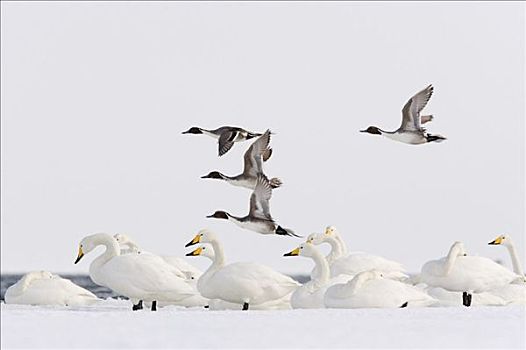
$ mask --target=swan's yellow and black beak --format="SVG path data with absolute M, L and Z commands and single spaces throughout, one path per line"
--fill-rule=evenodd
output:
M 78 254 L 76 259 L 74 263 L 75 264 L 77 264 L 81 259 L 84 255 L 83 251 L 81 246 L 79 246 Z
M 199 256 L 201 253 L 203 249 L 202 247 L 198 247 L 198 248 L 191 252 L 186 254 L 186 256 Z
M 295 249 L 288 253 L 286 253 L 282 256 L 298 256 L 300 251 L 299 247 Z
M 498 245 L 502 244 L 502 236 L 497 237 L 494 241 L 493 239 L 493 241 L 488 243 L 490 245 Z
M 185 247 L 188 247 L 196 244 L 200 242 L 200 239 L 201 235 L 199 234 L 197 234 L 190 242 L 185 245 Z

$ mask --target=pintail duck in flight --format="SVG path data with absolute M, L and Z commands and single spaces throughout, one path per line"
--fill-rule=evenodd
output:
M 269 181 L 265 175 L 260 172 L 257 176 L 256 186 L 250 198 L 250 206 L 249 215 L 242 217 L 236 217 L 224 211 L 217 211 L 213 214 L 206 217 L 211 218 L 225 219 L 231 221 L 240 227 L 249 230 L 263 234 L 274 234 L 301 237 L 295 234 L 292 230 L 283 228 L 275 222 L 270 213 L 269 203 L 272 193 L 272 188 Z
M 433 119 L 433 115 L 427 115 L 421 116 L 420 113 L 429 101 L 434 90 L 433 86 L 430 85 L 410 98 L 402 109 L 402 116 L 403 116 L 401 125 L 398 130 L 392 132 L 381 130 L 380 128 L 373 126 L 368 127 L 366 130 L 361 130 L 361 132 L 366 132 L 371 134 L 382 135 L 388 138 L 401 142 L 409 144 L 422 144 L 430 142 L 440 142 L 447 139 L 440 135 L 433 135 L 425 132 L 427 131 L 420 125 L 427 123 Z
M 225 175 L 217 171 L 212 171 L 207 175 L 200 177 L 202 178 L 221 179 L 235 186 L 241 186 L 252 190 L 256 187 L 257 177 L 257 173 L 263 173 L 263 162 L 268 160 L 272 153 L 272 149 L 269 147 L 271 130 L 268 130 L 254 142 L 252 144 L 244 154 L 244 168 L 243 173 L 232 177 Z M 278 188 L 282 183 L 280 179 L 276 178 L 270 179 L 270 184 L 272 188 Z
M 259 133 L 253 133 L 238 127 L 224 126 L 217 129 L 211 130 L 204 129 L 197 127 L 192 127 L 188 130 L 183 132 L 183 134 L 204 134 L 212 137 L 218 139 L 218 155 L 221 156 L 228 152 L 232 147 L 234 143 L 247 140 L 256 137 L 263 135 Z

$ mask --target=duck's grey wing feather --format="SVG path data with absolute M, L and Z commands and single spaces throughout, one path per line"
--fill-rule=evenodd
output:
M 271 156 L 273 152 L 272 148 L 268 148 L 263 154 L 263 161 L 266 162 Z
M 401 129 L 409 130 L 422 131 L 420 113 L 427 104 L 432 95 L 434 89 L 431 84 L 424 89 L 416 94 L 407 101 L 402 110 L 402 120 Z
M 424 124 L 433 120 L 433 115 L 424 115 L 420 117 L 421 123 L 422 124 Z
M 262 163 L 269 148 L 268 148 L 270 141 L 270 130 L 267 130 L 264 134 L 256 139 L 245 153 L 244 156 L 244 175 L 250 175 L 256 177 L 258 173 L 263 172 L 263 168 Z M 270 155 L 266 158 L 270 157 Z
M 234 141 L 237 135 L 237 132 L 233 131 L 224 131 L 220 136 L 218 142 L 218 155 L 221 156 L 228 152 L 232 147 L 234 143 Z
M 250 201 L 250 208 L 249 215 L 260 218 L 273 221 L 272 217 L 270 213 L 269 202 L 272 195 L 272 188 L 268 179 L 264 174 L 258 172 L 256 186 L 251 196 Z

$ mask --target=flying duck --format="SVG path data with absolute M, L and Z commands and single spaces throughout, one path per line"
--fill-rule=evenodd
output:
M 256 186 L 250 198 L 250 206 L 249 215 L 242 217 L 236 217 L 224 211 L 217 211 L 213 214 L 206 217 L 211 218 L 225 219 L 231 221 L 242 228 L 263 234 L 274 234 L 301 237 L 295 234 L 292 230 L 283 228 L 275 222 L 270 213 L 269 203 L 272 193 L 272 187 L 269 181 L 265 175 L 258 172 L 257 177 Z
M 218 139 L 218 155 L 221 156 L 228 152 L 233 146 L 234 142 L 238 142 L 247 140 L 256 137 L 263 135 L 260 133 L 253 133 L 238 127 L 224 126 L 214 130 L 210 130 L 204 129 L 197 127 L 192 127 L 188 130 L 183 132 L 182 134 L 204 134 L 212 137 Z
M 252 190 L 256 187 L 257 177 L 257 173 L 263 173 L 263 162 L 268 160 L 272 154 L 272 150 L 269 146 L 271 132 L 268 130 L 255 141 L 252 144 L 244 154 L 244 168 L 243 173 L 232 177 L 225 175 L 217 171 L 212 171 L 207 175 L 200 177 L 202 178 L 221 179 L 235 186 L 241 186 Z M 269 181 L 272 188 L 278 188 L 282 183 L 280 179 L 276 178 L 273 178 Z
M 430 85 L 409 99 L 403 108 L 402 115 L 403 116 L 401 126 L 396 131 L 388 132 L 374 126 L 370 126 L 366 129 L 360 131 L 378 135 L 382 135 L 388 138 L 401 142 L 409 144 L 422 144 L 430 142 L 440 142 L 447 139 L 440 135 L 433 135 L 425 132 L 427 131 L 421 125 L 433 120 L 433 115 L 427 115 L 421 116 L 420 113 L 429 101 L 434 90 L 433 86 Z

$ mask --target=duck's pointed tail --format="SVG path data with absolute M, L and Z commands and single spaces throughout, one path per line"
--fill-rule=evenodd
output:
M 442 142 L 442 141 L 446 140 L 446 138 L 440 135 L 436 135 L 428 134 L 424 137 L 426 137 L 427 142 Z
M 275 189 L 281 186 L 284 183 L 278 178 L 273 178 L 268 182 L 270 182 L 270 186 L 274 189 Z
M 303 237 L 296 234 L 290 229 L 286 229 L 278 225 L 277 229 L 276 229 L 275 233 L 279 235 L 283 235 L 295 237 L 301 238 Z

